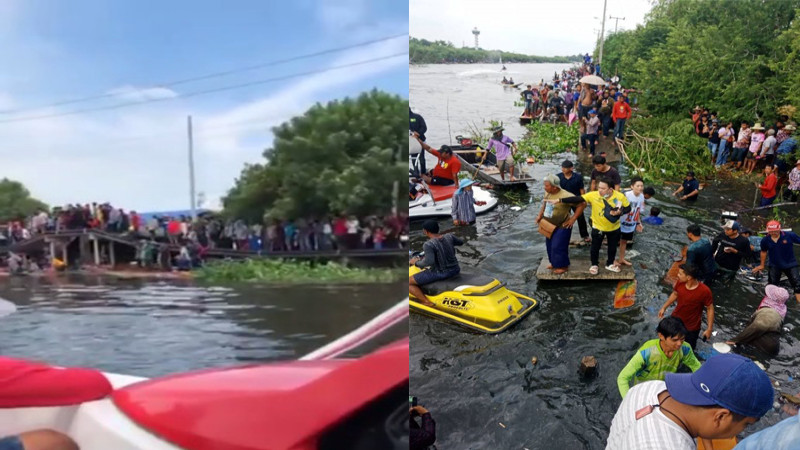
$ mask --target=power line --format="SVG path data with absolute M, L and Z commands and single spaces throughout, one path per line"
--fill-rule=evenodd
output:
M 65 112 L 15 118 L 0 120 L 0 124 L 5 123 L 24 122 L 79 114 L 91 112 L 104 111 L 151 103 L 168 101 L 180 98 L 185 98 L 254 86 L 290 79 L 312 75 L 371 63 L 393 58 L 398 56 L 407 55 L 407 51 L 384 56 L 360 61 L 352 63 L 282 76 L 259 80 L 251 82 L 205 90 L 196 91 L 178 95 L 174 97 L 147 99 L 147 100 L 124 103 L 102 107 L 88 108 Z
M 339 52 L 390 40 L 407 35 L 407 33 L 393 35 L 341 47 L 324 50 L 317 52 L 273 61 L 229 70 L 162 83 L 149 87 L 135 90 L 140 91 L 145 89 L 162 88 L 170 87 L 208 79 L 221 77 L 237 73 L 255 70 L 268 67 Z M 46 105 L 10 110 L 0 111 L 0 115 L 7 115 L 53 107 L 86 102 L 119 96 L 119 92 L 114 93 L 108 93 L 56 102 Z

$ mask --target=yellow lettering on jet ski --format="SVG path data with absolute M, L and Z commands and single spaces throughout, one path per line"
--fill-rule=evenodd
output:
M 451 308 L 462 310 L 467 310 L 472 308 L 471 302 L 467 300 L 451 299 L 446 299 L 448 298 L 442 300 L 442 305 L 447 306 Z

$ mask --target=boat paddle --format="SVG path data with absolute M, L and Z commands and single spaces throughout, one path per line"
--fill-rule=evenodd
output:
M 16 312 L 17 308 L 15 304 L 11 302 L 4 299 L 0 298 L 0 317 L 4 317 Z

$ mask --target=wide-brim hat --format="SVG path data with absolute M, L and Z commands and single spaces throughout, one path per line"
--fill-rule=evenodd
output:
M 751 128 L 754 130 L 763 130 L 765 129 L 762 125 L 761 123 L 757 123 Z
M 502 126 L 496 126 L 492 128 L 492 133 L 496 133 L 499 132 L 504 131 L 504 127 Z
M 784 127 L 784 130 L 792 131 L 796 130 L 796 127 L 790 124 L 789 124 Z

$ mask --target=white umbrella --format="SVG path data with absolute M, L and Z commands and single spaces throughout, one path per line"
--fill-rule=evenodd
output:
M 596 75 L 589 75 L 582 77 L 578 82 L 583 83 L 595 85 L 605 85 L 606 83 L 602 78 Z

